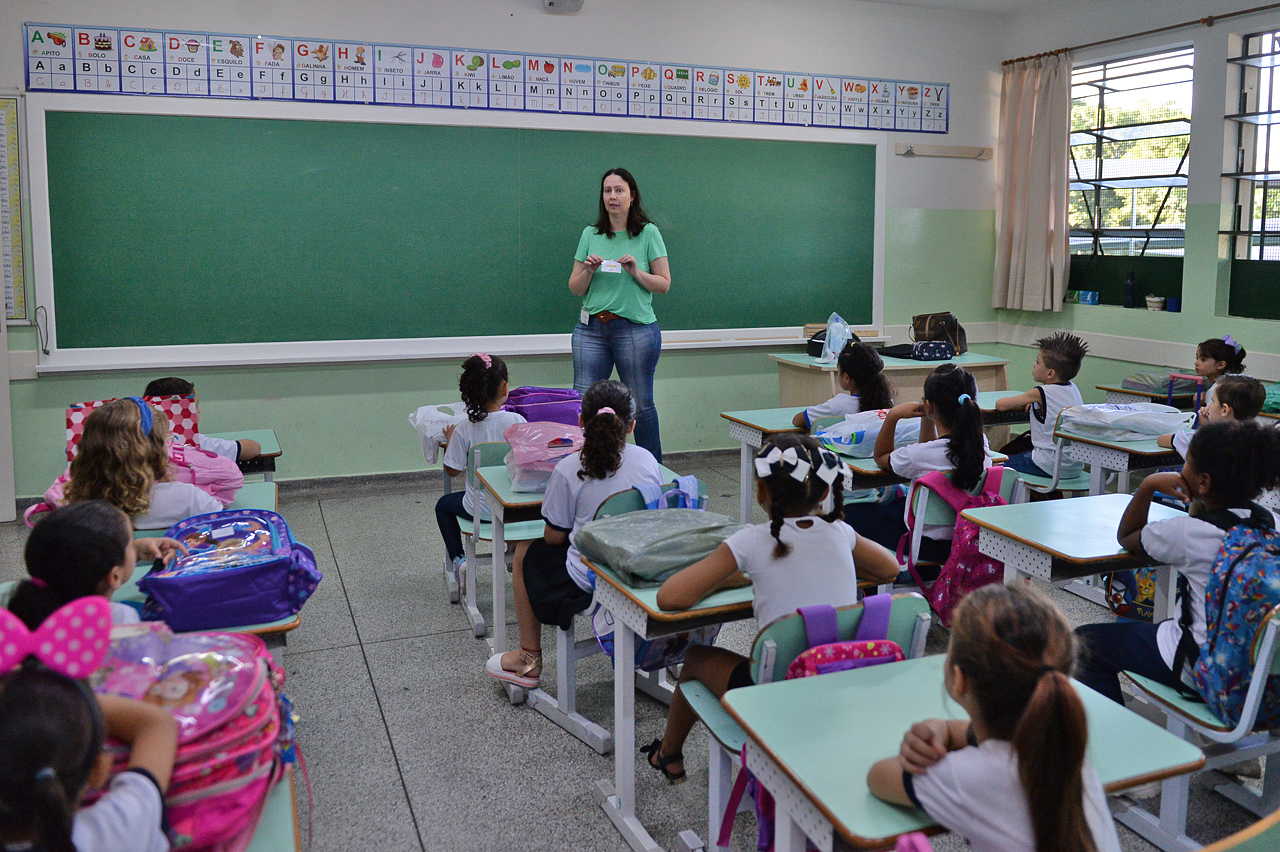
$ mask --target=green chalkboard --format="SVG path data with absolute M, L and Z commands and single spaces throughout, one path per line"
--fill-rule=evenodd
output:
M 872 321 L 875 148 L 869 145 L 562 131 L 241 118 L 50 112 L 45 113 L 57 339 L 59 348 L 567 333 L 576 321 L 579 302 L 566 289 L 579 234 L 595 218 L 600 175 L 609 167 L 624 165 L 637 176 L 644 202 L 668 246 L 673 285 L 669 294 L 655 297 L 655 312 L 667 330 L 797 325 L 822 320 L 834 309 L 854 324 Z

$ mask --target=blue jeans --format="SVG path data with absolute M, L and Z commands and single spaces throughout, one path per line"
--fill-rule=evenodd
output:
M 631 389 L 636 399 L 635 425 L 635 440 L 638 445 L 650 451 L 660 463 L 662 458 L 658 416 L 654 402 L 654 376 L 661 349 L 661 332 L 657 323 L 639 324 L 621 317 L 604 324 L 592 315 L 587 324 L 578 323 L 573 330 L 572 345 L 574 372 L 574 389 L 583 394 L 597 381 L 610 378 L 616 365 L 620 381 Z
M 1080 626 L 1075 631 L 1081 645 L 1080 659 L 1075 676 L 1080 682 L 1118 703 L 1124 704 L 1118 677 L 1120 671 L 1130 671 L 1171 687 L 1177 687 L 1177 680 L 1160 653 L 1157 642 L 1158 625 L 1144 622 L 1122 621 L 1114 623 L 1101 623 Z
M 449 559 L 452 561 L 464 555 L 464 549 L 459 521 L 459 518 L 472 519 L 471 515 L 464 508 L 465 491 L 459 490 L 442 496 L 435 506 L 436 518 Z
M 1010 456 L 1003 464 L 1004 467 L 1020 472 L 1042 477 L 1051 478 L 1052 474 L 1041 469 L 1032 459 L 1032 452 L 1024 452 Z

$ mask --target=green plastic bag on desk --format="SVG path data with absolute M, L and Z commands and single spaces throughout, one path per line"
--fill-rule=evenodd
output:
M 1271 413 L 1280 413 L 1280 383 L 1275 383 L 1266 387 L 1265 396 L 1262 412 Z
M 574 536 L 574 544 L 586 558 L 613 571 L 627 584 L 634 587 L 655 587 L 673 574 L 709 555 L 727 538 L 745 526 L 724 515 L 695 509 L 658 509 L 632 512 L 600 519 L 585 524 Z

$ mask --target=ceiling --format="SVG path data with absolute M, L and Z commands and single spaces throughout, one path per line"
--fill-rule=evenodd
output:
M 1008 14 L 1020 12 L 1047 5 L 1055 0 L 874 0 L 893 5 L 916 6 L 920 7 L 1001 14 Z

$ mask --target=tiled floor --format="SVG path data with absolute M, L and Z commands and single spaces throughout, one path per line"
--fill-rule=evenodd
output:
M 434 473 L 421 488 L 350 488 L 338 493 L 283 497 L 280 508 L 299 540 L 313 547 L 325 579 L 306 607 L 302 626 L 290 635 L 284 655 L 290 696 L 299 715 L 298 738 L 310 775 L 313 852 L 553 849 L 624 851 L 627 847 L 591 797 L 593 782 L 612 777 L 612 757 L 602 757 L 528 707 L 513 707 L 483 670 L 484 644 L 474 638 L 458 606 L 447 602 L 440 568 L 443 553 L 432 510 L 441 488 Z M 672 848 L 679 830 L 706 834 L 706 735 L 699 728 L 688 745 L 690 781 L 673 789 L 642 767 L 638 783 L 638 814 L 663 848 Z M 736 515 L 739 467 L 736 452 L 667 459 L 674 469 L 697 474 L 708 486 L 713 509 Z M 1192 836 L 1207 843 L 1254 821 L 1251 816 L 1196 782 L 1190 811 Z M 612 677 L 605 657 L 597 655 L 579 663 L 579 708 L 587 716 L 611 727 Z M 20 576 L 25 527 L 0 524 L 0 580 Z M 637 739 L 643 742 L 660 734 L 666 708 L 641 695 L 637 699 Z M 1090 603 L 1045 586 L 1076 624 L 1102 619 L 1106 613 Z M 754 621 L 725 626 L 720 643 L 746 652 L 755 631 Z M 754 849 L 754 817 L 739 815 L 733 849 Z M 937 850 L 962 850 L 964 843 L 948 835 L 933 839 Z M 947 633 L 936 626 L 930 636 L 930 652 L 944 650 Z M 1125 850 L 1153 849 L 1122 827 Z M 299 782 L 299 809 L 305 831 L 309 798 Z M 894 753 L 898 742 L 885 740 L 884 754 Z M 544 675 L 544 683 L 555 684 L 553 666 Z M 543 647 L 553 648 L 550 632 Z

